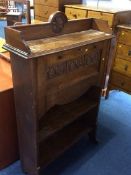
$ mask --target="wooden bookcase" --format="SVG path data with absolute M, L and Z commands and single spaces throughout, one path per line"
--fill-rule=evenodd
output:
M 11 55 L 12 72 L 15 96 L 16 113 L 19 137 L 20 157 L 22 164 L 23 170 L 31 175 L 39 175 L 41 168 L 46 166 L 73 144 L 79 140 L 84 134 L 88 134 L 91 141 L 96 141 L 97 117 L 102 87 L 110 58 L 109 56 L 111 45 L 112 35 L 104 32 L 104 30 L 108 31 L 106 23 L 102 21 L 93 19 L 74 20 L 68 21 L 64 13 L 59 12 L 54 15 L 49 23 L 22 26 L 8 27 L 5 29 L 6 43 L 3 47 L 9 51 Z

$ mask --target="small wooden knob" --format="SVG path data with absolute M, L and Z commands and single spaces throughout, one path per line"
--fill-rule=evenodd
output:
M 125 65 L 124 70 L 127 71 L 128 69 L 128 65 Z
M 72 15 L 74 16 L 72 17 L 77 18 L 77 15 L 75 14 Z
M 88 52 L 88 48 L 86 48 L 85 50 L 86 54 Z
M 128 56 L 131 56 L 131 50 L 128 51 Z
M 47 11 L 43 14 L 47 15 L 48 13 L 48 11 Z
M 124 36 L 125 34 L 126 33 L 122 32 L 121 35 Z

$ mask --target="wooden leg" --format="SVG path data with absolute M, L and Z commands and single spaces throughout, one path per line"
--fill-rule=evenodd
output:
M 105 95 L 105 99 L 108 99 L 109 95 L 109 90 L 108 88 Z
M 37 169 L 33 171 L 29 172 L 28 172 L 24 169 L 22 167 L 23 172 L 28 175 L 40 175 L 40 169 Z
M 105 97 L 106 96 L 107 88 L 103 89 L 102 90 L 101 96 Z

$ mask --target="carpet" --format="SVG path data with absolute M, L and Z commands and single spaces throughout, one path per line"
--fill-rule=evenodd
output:
M 130 175 L 131 173 L 131 95 L 127 94 L 123 92 L 115 91 L 111 91 L 108 99 L 101 98 L 98 120 L 98 128 L 97 137 L 99 140 L 99 144 L 95 145 L 91 144 L 86 137 L 82 139 L 70 149 L 61 156 L 46 168 L 43 171 L 42 175 Z M 23 175 L 20 165 L 20 161 L 18 161 L 6 168 L 0 171 L 0 175 Z

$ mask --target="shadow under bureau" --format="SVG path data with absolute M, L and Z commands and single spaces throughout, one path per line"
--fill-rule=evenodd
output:
M 20 155 L 23 170 L 31 175 L 39 175 L 41 168 L 46 166 L 73 144 L 79 140 L 84 134 L 88 134 L 91 141 L 96 141 L 97 115 L 99 107 L 100 98 L 106 71 L 109 60 L 110 45 L 113 35 L 100 31 L 101 25 L 105 26 L 105 22 L 100 22 L 99 20 L 91 19 L 76 20 L 68 21 L 64 13 L 58 12 L 50 18 L 50 22 L 42 24 L 17 26 L 8 27 L 5 29 L 6 43 L 3 47 L 10 51 L 14 89 L 16 112 L 19 139 Z

